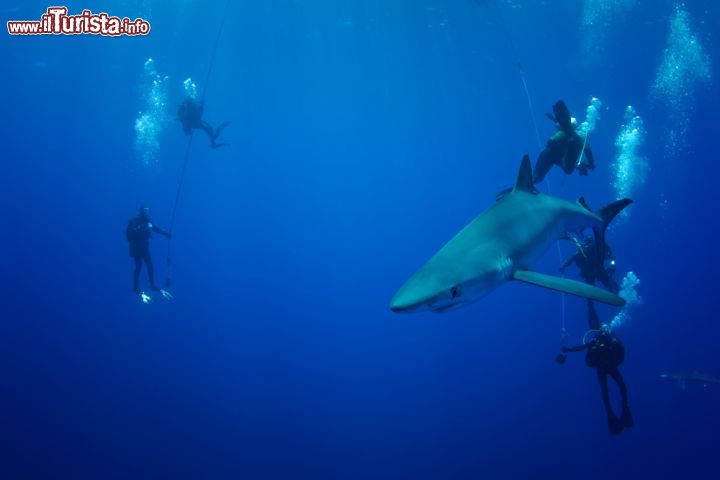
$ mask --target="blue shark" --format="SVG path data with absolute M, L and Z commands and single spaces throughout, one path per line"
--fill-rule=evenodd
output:
M 704 388 L 711 384 L 720 384 L 720 378 L 704 373 L 697 371 L 693 371 L 689 373 L 660 374 L 660 378 L 677 381 L 681 389 L 685 390 L 689 382 L 702 384 Z
M 441 313 L 476 302 L 507 282 L 515 280 L 617 306 L 625 305 L 625 301 L 617 295 L 593 286 L 573 280 L 543 274 L 530 270 L 531 265 L 555 242 L 573 232 L 578 232 L 591 227 L 601 241 L 607 225 L 620 211 L 633 201 L 626 199 L 620 200 L 600 209 L 597 214 L 591 211 L 583 201 L 573 202 L 539 192 L 533 186 L 530 160 L 527 155 L 523 158 L 514 188 L 462 229 L 400 288 L 390 303 L 390 309 L 395 312 L 415 312 L 428 310 Z

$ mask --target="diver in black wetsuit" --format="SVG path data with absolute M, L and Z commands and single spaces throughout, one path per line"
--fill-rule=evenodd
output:
M 139 287 L 139 275 L 144 261 L 147 269 L 150 288 L 157 291 L 161 290 L 155 285 L 154 276 L 154 269 L 149 248 L 149 240 L 152 236 L 152 232 L 160 234 L 168 238 L 172 237 L 170 233 L 161 229 L 153 224 L 147 207 L 141 205 L 138 215 L 130 219 L 126 228 L 126 235 L 129 245 L 129 252 L 135 263 L 133 290 L 139 294 L 143 294 Z
M 204 106 L 202 101 L 198 102 L 193 98 L 188 96 L 179 107 L 178 112 L 178 118 L 182 125 L 185 135 L 190 135 L 194 129 L 201 129 L 206 133 L 210 141 L 210 146 L 214 149 L 231 145 L 228 143 L 217 143 L 217 139 L 224 128 L 228 126 L 230 122 L 226 121 L 219 125 L 217 130 L 213 130 L 212 126 L 202 119 Z
M 578 248 L 575 254 L 564 261 L 559 270 L 564 273 L 567 268 L 575 262 L 580 271 L 580 275 L 588 284 L 595 285 L 598 280 L 610 291 L 617 294 L 621 289 L 613 277 L 616 270 L 616 265 L 614 256 L 606 241 L 603 248 L 599 247 L 596 243 L 595 239 L 592 235 L 585 238 L 582 243 L 578 242 Z M 608 262 L 608 268 L 605 267 L 605 262 Z
M 594 170 L 595 166 L 593 155 L 591 150 L 584 139 L 578 134 L 574 125 L 568 108 L 561 99 L 553 105 L 553 115 L 547 114 L 557 125 L 558 131 L 549 139 L 545 148 L 540 154 L 535 166 L 533 176 L 533 183 L 536 184 L 542 181 L 554 165 L 560 166 L 567 175 L 572 174 L 577 167 L 580 175 L 587 175 L 589 170 Z
M 590 329 L 597 332 L 595 337 L 587 343 L 574 347 L 561 347 L 564 353 L 587 350 L 586 355 L 586 364 L 596 370 L 601 389 L 602 399 L 608 418 L 608 425 L 612 434 L 617 435 L 621 433 L 623 429 L 632 427 L 634 422 L 628 404 L 627 389 L 618 367 L 623 363 L 625 353 L 624 346 L 618 337 L 612 333 L 608 325 L 601 325 L 593 302 L 588 300 L 589 318 Z M 610 403 L 607 379 L 608 375 L 618 384 L 622 401 L 622 412 L 619 420 L 615 414 Z M 557 363 L 564 363 L 564 356 L 560 355 Z

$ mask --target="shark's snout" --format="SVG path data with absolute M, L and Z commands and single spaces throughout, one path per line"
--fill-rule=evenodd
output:
M 400 292 L 391 300 L 390 306 L 390 310 L 397 313 L 405 313 L 416 312 L 421 310 L 427 305 L 423 301 L 415 299 L 416 300 L 412 300 L 401 295 Z
M 399 313 L 407 313 L 423 311 L 428 309 L 438 295 L 434 288 L 429 288 L 433 285 L 425 281 L 424 277 L 416 275 L 406 282 L 395 294 L 390 303 L 390 310 Z
M 421 282 L 410 281 L 400 289 L 391 301 L 390 306 L 391 311 L 399 313 L 407 313 L 424 311 L 429 310 L 440 313 L 452 309 L 462 302 L 459 290 L 454 287 L 446 289 L 429 289 Z
M 393 312 L 398 313 L 402 313 L 407 311 L 407 309 L 403 306 L 399 304 L 393 303 L 391 303 L 390 306 L 390 310 Z

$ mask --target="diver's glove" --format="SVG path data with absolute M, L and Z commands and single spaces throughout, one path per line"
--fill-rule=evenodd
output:
M 161 294 L 166 300 L 170 300 L 174 298 L 172 294 L 168 291 L 163 289 L 161 289 L 159 290 Z
M 152 297 L 148 295 L 144 292 L 140 292 L 140 296 L 143 303 L 146 304 L 152 303 Z

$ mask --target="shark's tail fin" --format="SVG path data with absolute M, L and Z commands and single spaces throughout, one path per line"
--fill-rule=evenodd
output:
M 600 208 L 596 213 L 602 218 L 603 222 L 603 230 L 607 228 L 607 227 L 618 214 L 628 206 L 633 203 L 633 199 L 625 198 L 613 202 Z
M 610 203 L 600 208 L 596 213 L 602 220 L 602 224 L 599 228 L 594 228 L 594 232 L 596 247 L 598 248 L 599 258 L 605 258 L 606 247 L 605 240 L 605 233 L 608 226 L 617 215 L 628 206 L 633 203 L 633 199 L 625 198 Z M 592 210 L 582 196 L 578 201 L 578 202 L 591 212 Z
M 629 205 L 633 203 L 633 199 L 625 198 L 610 203 L 602 207 L 595 213 L 600 216 L 603 222 L 600 228 L 604 231 L 616 216 Z M 592 213 L 593 211 L 584 198 L 585 197 L 580 197 L 577 202 Z

